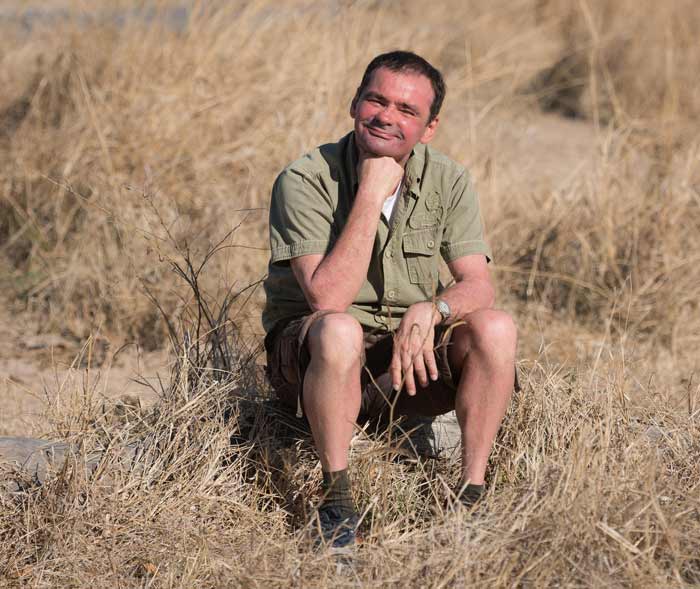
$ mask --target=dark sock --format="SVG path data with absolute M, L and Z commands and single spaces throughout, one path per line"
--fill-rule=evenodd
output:
M 347 469 L 333 472 L 323 472 L 322 490 L 323 494 L 322 505 L 338 508 L 344 517 L 349 516 L 356 512 L 350 488 L 350 484 Z
M 484 493 L 485 485 L 467 484 L 461 491 L 459 495 L 459 499 L 462 504 L 468 507 L 470 507 L 480 500 Z

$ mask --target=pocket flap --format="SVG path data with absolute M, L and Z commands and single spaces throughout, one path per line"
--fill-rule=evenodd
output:
M 422 229 L 430 227 L 435 228 L 439 225 L 439 221 L 438 217 L 434 214 L 424 214 L 413 214 L 410 218 L 409 216 L 408 224 L 411 228 L 418 229 Z
M 403 242 L 403 249 L 406 254 L 431 255 L 435 252 L 436 244 L 434 231 L 420 231 L 404 235 Z

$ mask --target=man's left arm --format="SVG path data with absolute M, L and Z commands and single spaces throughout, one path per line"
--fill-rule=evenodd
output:
M 439 294 L 439 298 L 445 301 L 449 305 L 451 314 L 450 321 L 451 323 L 462 319 L 475 310 L 491 308 L 495 301 L 495 293 L 486 257 L 477 254 L 460 257 L 447 264 L 455 280 L 454 284 Z

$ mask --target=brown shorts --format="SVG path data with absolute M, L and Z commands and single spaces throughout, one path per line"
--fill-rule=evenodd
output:
M 438 326 L 435 330 L 434 344 L 439 376 L 437 381 L 430 381 L 426 388 L 416 382 L 416 395 L 410 397 L 404 390 L 397 392 L 392 390 L 389 369 L 392 357 L 393 338 L 390 333 L 365 333 L 363 369 L 361 379 L 362 396 L 359 422 L 389 414 L 397 417 L 401 415 L 420 415 L 431 416 L 443 414 L 453 409 L 456 389 L 455 382 L 459 382 L 459 374 L 453 376 L 447 358 L 447 349 L 452 331 L 451 327 Z M 267 354 L 267 374 L 273 388 L 281 401 L 296 410 L 298 418 L 303 415 L 302 388 L 305 371 L 310 361 L 310 355 L 306 341 L 307 334 L 313 322 L 332 311 L 319 311 L 294 320 L 272 330 L 265 339 Z

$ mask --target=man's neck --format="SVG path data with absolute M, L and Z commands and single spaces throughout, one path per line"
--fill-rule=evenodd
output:
M 366 151 L 356 144 L 355 146 L 357 157 L 358 166 L 364 159 L 381 157 L 381 156 Z M 405 170 L 407 163 L 412 153 L 411 151 L 406 157 L 401 160 L 397 160 L 394 158 Z

